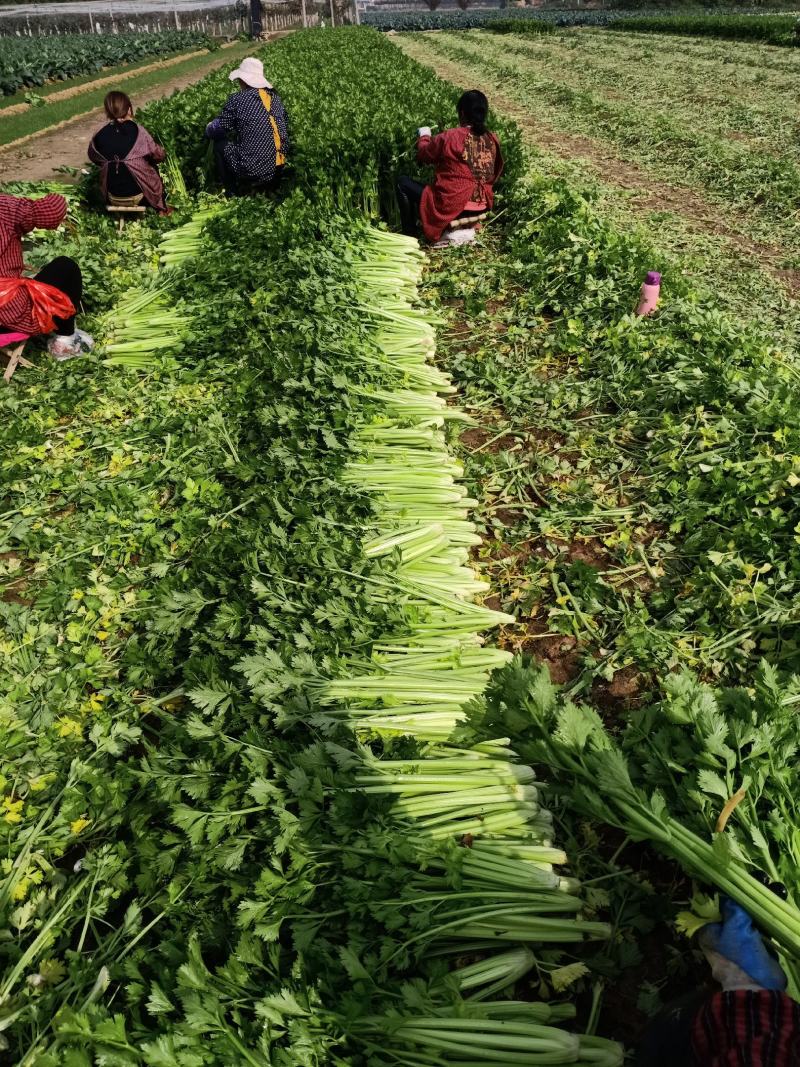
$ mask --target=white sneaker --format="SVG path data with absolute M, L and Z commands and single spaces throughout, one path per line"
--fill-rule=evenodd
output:
M 442 249 L 469 244 L 475 239 L 477 232 L 475 228 L 465 228 L 447 231 L 440 240 L 433 245 L 433 248 Z
M 74 336 L 78 338 L 85 351 L 91 351 L 94 346 L 94 342 L 93 337 L 84 331 L 76 328 Z
M 77 330 L 71 335 L 56 335 L 48 340 L 48 350 L 55 360 L 61 361 L 81 356 L 91 350 L 94 344 L 92 337 L 81 330 Z

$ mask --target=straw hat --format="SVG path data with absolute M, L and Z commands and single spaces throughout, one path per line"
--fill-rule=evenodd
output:
M 247 57 L 241 62 L 240 66 L 229 75 L 229 80 L 233 82 L 240 80 L 250 87 L 261 89 L 272 89 L 273 87 L 269 81 L 264 76 L 263 64 L 259 59 L 252 57 Z

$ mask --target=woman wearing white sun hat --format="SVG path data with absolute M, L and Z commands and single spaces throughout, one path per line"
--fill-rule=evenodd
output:
M 223 186 L 230 195 L 237 195 L 250 190 L 260 190 L 274 187 L 280 178 L 286 159 L 289 143 L 286 112 L 279 96 L 265 76 L 262 61 L 248 56 L 228 77 L 239 84 L 239 90 L 231 95 L 217 118 L 206 126 L 206 136 L 213 141 L 218 173 Z

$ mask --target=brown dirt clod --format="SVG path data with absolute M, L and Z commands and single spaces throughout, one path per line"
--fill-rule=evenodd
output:
M 603 711 L 615 715 L 640 707 L 649 684 L 648 679 L 632 665 L 616 671 L 610 682 L 599 678 L 594 684 L 591 693 L 593 702 Z

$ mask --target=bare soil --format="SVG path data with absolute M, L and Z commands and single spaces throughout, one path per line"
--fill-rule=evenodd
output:
M 491 454 L 495 454 L 501 451 L 508 451 L 515 450 L 518 446 L 518 438 L 516 434 L 509 432 L 498 435 L 487 428 L 483 427 L 475 427 L 465 430 L 460 436 L 460 442 L 470 453 L 485 451 Z
M 568 160 L 578 160 L 590 166 L 605 184 L 614 185 L 631 193 L 628 201 L 633 211 L 642 213 L 669 212 L 686 220 L 696 232 L 722 237 L 747 257 L 756 260 L 794 296 L 800 295 L 800 271 L 784 269 L 787 251 L 779 246 L 751 240 L 744 236 L 748 225 L 746 216 L 742 215 L 740 226 L 728 225 L 719 218 L 719 206 L 705 199 L 690 187 L 670 185 L 656 179 L 640 167 L 622 161 L 604 144 L 586 136 L 555 129 L 530 116 L 521 105 L 504 95 L 499 85 L 482 78 L 469 68 L 438 56 L 432 58 L 419 42 L 410 40 L 407 35 L 396 35 L 393 40 L 408 56 L 434 69 L 439 76 L 458 85 L 468 85 L 480 89 L 490 96 L 494 108 L 511 118 L 519 125 L 527 143 Z

